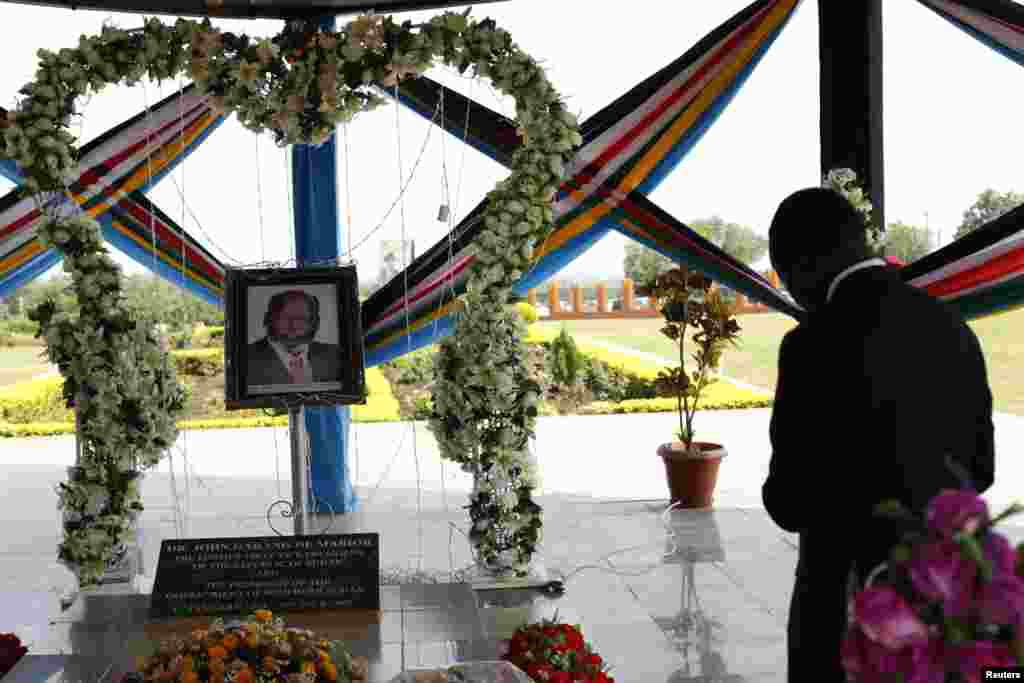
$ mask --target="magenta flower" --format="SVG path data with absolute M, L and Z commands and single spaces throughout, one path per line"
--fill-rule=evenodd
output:
M 993 625 L 1000 625 L 1019 626 L 1024 624 L 1024 581 L 1012 574 L 1004 573 L 996 576 L 990 581 L 984 583 L 979 592 L 977 603 L 978 613 L 983 623 Z
M 945 683 L 945 643 L 941 637 L 932 637 L 924 645 L 912 647 L 910 655 L 911 663 L 911 672 L 905 683 Z
M 921 545 L 917 548 L 914 556 L 908 565 L 908 573 L 914 588 L 924 597 L 930 600 L 942 602 L 944 611 L 947 616 L 963 616 L 969 607 L 977 574 L 977 565 L 971 560 L 964 558 L 958 544 L 952 541 L 940 541 Z
M 981 671 L 983 667 L 1016 666 L 1016 659 L 1007 644 L 988 641 L 972 641 L 952 648 L 949 652 L 947 659 L 952 671 L 959 670 L 965 677 L 968 683 L 981 683 L 982 679 Z
M 945 537 L 950 538 L 959 531 L 973 532 L 981 525 L 990 521 L 986 502 L 973 491 L 947 489 L 932 499 L 928 505 L 926 513 L 926 521 L 929 528 Z
M 881 585 L 867 588 L 858 593 L 854 599 L 854 619 L 869 639 L 880 644 L 889 650 L 897 651 L 910 646 L 926 644 L 928 637 L 928 630 L 901 595 L 889 586 Z
M 854 626 L 847 633 L 843 640 L 840 653 L 842 666 L 845 672 L 854 677 L 858 683 L 883 683 L 891 678 L 893 674 L 915 671 L 914 650 L 908 647 L 897 651 L 888 649 L 880 643 L 872 641 L 861 628 Z M 906 683 L 933 683 L 930 678 L 913 678 Z

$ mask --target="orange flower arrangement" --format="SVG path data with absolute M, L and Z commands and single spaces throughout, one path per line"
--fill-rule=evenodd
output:
M 338 642 L 320 638 L 307 629 L 285 628 L 282 618 L 275 619 L 269 610 L 258 610 L 243 623 L 226 627 L 222 619 L 215 620 L 208 629 L 193 630 L 188 640 L 180 639 L 161 643 L 154 656 L 138 658 L 136 671 L 124 677 L 121 683 L 319 683 L 325 681 L 333 683 L 358 683 L 367 680 L 369 662 L 363 657 L 354 657 Z

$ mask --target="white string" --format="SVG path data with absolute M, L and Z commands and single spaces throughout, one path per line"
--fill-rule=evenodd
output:
M 416 171 L 422 159 L 431 135 L 434 126 L 430 125 L 418 156 L 409 175 L 408 180 L 405 181 L 404 186 L 400 181 L 400 192 L 398 196 L 386 212 L 384 217 L 379 224 L 364 235 L 361 238 L 351 249 L 354 251 L 367 243 L 369 239 L 386 225 L 387 220 L 394 209 L 404 198 L 405 193 L 415 176 Z M 431 124 L 435 122 L 438 116 L 439 108 L 435 108 L 434 114 L 431 120 Z
M 183 201 L 181 213 L 181 233 L 179 237 L 181 244 L 181 293 L 185 328 L 189 329 L 187 298 L 189 294 L 187 287 L 187 249 L 185 233 L 186 217 L 186 208 Z M 184 84 L 179 75 L 179 104 L 178 138 L 181 149 L 183 155 L 179 166 L 181 177 L 182 196 L 185 196 L 186 181 L 185 170 L 188 156 L 185 152 L 184 105 Z M 181 432 L 183 466 L 185 474 L 185 518 L 184 531 L 188 536 L 191 513 L 191 494 L 187 440 L 187 430 Z
M 467 146 L 466 141 L 468 137 L 468 131 L 470 108 L 467 102 L 466 112 L 466 116 L 461 154 L 455 194 L 455 204 L 452 208 L 451 214 L 456 213 L 461 196 L 461 191 L 463 172 L 465 165 L 465 159 Z M 473 79 L 471 86 L 471 97 L 475 92 L 477 79 Z
M 177 179 L 172 174 L 168 176 L 172 182 L 177 192 L 180 201 L 186 208 L 195 225 L 199 228 L 208 243 L 220 253 L 224 260 L 232 263 L 237 266 L 242 265 L 242 262 L 232 256 L 215 241 L 206 230 L 187 201 L 181 187 L 178 183 Z
M 405 210 L 404 189 L 399 196 L 401 232 L 401 255 L 403 278 L 403 297 L 407 354 L 412 352 L 409 307 L 408 270 L 407 253 L 406 248 L 408 244 Z M 418 452 L 415 420 L 410 417 L 408 423 L 412 433 L 413 454 L 416 471 L 417 491 L 418 571 L 422 571 L 423 555 L 422 489 L 422 484 L 420 462 Z M 401 186 L 404 175 L 402 160 L 401 147 L 400 108 L 398 93 L 399 88 L 396 82 L 394 90 L 395 127 L 399 185 Z M 433 120 L 429 125 L 433 127 Z
M 185 511 L 183 510 L 181 497 L 178 490 L 175 460 L 175 453 L 176 445 L 172 444 L 168 451 L 168 463 L 169 467 L 175 529 L 178 538 L 183 538 L 185 534 Z M 156 148 L 156 142 L 153 135 L 152 120 L 152 112 L 148 92 L 148 79 L 143 79 L 143 91 L 146 114 L 145 146 L 147 179 L 146 184 L 146 192 L 151 192 L 153 187 L 152 158 Z M 157 260 L 157 249 L 155 233 L 155 214 L 151 207 L 148 211 L 151 244 L 152 276 L 158 279 Z M 153 297 L 155 299 L 159 296 L 154 286 Z M 187 480 L 187 471 L 185 475 Z

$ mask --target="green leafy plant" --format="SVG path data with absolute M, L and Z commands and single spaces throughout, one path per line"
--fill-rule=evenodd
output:
M 709 376 L 708 370 L 717 369 L 726 343 L 734 344 L 740 329 L 733 315 L 733 309 L 723 300 L 720 292 L 711 288 L 711 280 L 700 273 L 676 268 L 660 275 L 643 289 L 653 298 L 666 323 L 661 332 L 678 346 L 679 366 L 660 371 L 655 383 L 659 396 L 676 398 L 679 422 L 678 439 L 684 443 L 686 453 L 692 453 L 693 435 L 693 422 L 704 388 L 718 380 Z M 686 335 L 689 325 L 696 329 L 691 338 L 698 350 L 691 356 L 697 367 L 687 373 L 685 347 Z
M 551 343 L 549 348 L 551 360 L 552 378 L 555 382 L 571 387 L 577 385 L 580 373 L 585 361 L 574 340 L 567 329 L 563 327 L 560 333 Z

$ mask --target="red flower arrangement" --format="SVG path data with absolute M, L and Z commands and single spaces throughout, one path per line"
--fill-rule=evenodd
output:
M 27 653 L 28 649 L 23 645 L 18 637 L 12 633 L 4 633 L 0 635 L 0 678 L 7 674 L 23 656 Z
M 554 621 L 547 620 L 522 627 L 515 632 L 510 642 L 509 651 L 503 658 L 516 666 L 538 683 L 614 683 L 614 679 L 607 674 L 608 667 L 584 639 L 579 627 L 557 622 L 557 612 Z

